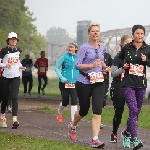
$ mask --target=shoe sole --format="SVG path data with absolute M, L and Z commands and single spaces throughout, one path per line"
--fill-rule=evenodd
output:
M 103 148 L 105 145 L 105 143 L 102 144 L 98 146 L 94 145 L 91 145 L 91 148 Z
M 138 146 L 133 148 L 133 150 L 137 150 L 142 147 L 143 147 L 143 144 L 141 142 Z
M 19 123 L 17 122 L 13 124 L 12 129 L 17 129 L 17 128 L 19 125 Z

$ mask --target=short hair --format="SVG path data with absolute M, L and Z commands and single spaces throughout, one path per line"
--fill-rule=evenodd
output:
M 132 28 L 132 36 L 137 29 L 142 29 L 144 32 L 145 35 L 145 30 L 144 26 L 140 25 L 134 25 Z
M 100 25 L 96 23 L 93 23 L 89 25 L 88 28 L 88 33 L 89 33 L 92 27 L 95 26 L 99 27 L 100 29 Z

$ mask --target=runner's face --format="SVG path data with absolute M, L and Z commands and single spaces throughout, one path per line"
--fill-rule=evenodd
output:
M 75 54 L 76 48 L 74 45 L 69 45 L 68 48 L 68 52 L 71 54 Z
M 41 54 L 41 58 L 45 58 L 45 52 L 42 52 Z
M 97 26 L 92 26 L 89 32 L 89 38 L 94 41 L 97 41 L 99 39 L 100 35 L 100 28 Z
M 136 43 L 142 43 L 144 41 L 145 35 L 143 29 L 137 29 L 133 34 L 133 38 Z
M 9 45 L 12 46 L 16 46 L 17 44 L 17 39 L 15 38 L 10 38 L 9 41 Z
M 124 45 L 123 46 L 127 44 L 128 43 L 132 42 L 132 38 L 128 38 L 124 41 Z

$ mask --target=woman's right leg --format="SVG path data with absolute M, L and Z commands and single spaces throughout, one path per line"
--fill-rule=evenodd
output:
M 74 120 L 68 125 L 69 129 L 69 135 L 71 140 L 76 140 L 76 126 L 77 126 L 79 121 L 85 116 L 86 116 L 90 107 L 90 103 L 91 89 L 91 85 L 87 85 L 80 82 L 77 82 L 76 85 L 77 97 L 78 95 L 80 109 L 78 112 L 77 110 L 74 116 Z
M 111 99 L 112 99 L 115 112 L 113 120 L 113 130 L 111 136 L 110 142 L 117 142 L 117 133 L 119 126 L 121 122 L 122 116 L 124 110 L 125 100 L 124 95 L 122 89 L 116 88 L 111 88 Z
M 58 113 L 57 119 L 59 123 L 62 123 L 63 118 L 62 113 L 63 109 L 69 104 L 69 89 L 67 89 L 65 88 L 65 84 L 61 82 L 59 82 L 59 87 L 61 94 L 62 98 L 62 102 L 59 104 Z
M 3 77 L 2 78 L 3 87 L 2 92 L 2 98 L 3 96 L 1 107 L 1 117 L 0 115 L 1 119 L 0 126 L 3 127 L 7 127 L 5 115 L 6 108 L 8 103 L 9 97 L 9 91 L 10 79 Z

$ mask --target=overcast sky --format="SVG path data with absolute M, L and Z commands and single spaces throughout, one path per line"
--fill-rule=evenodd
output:
M 68 32 L 76 32 L 77 21 L 86 20 L 90 20 L 93 22 L 99 23 L 101 26 L 101 31 L 105 31 L 113 29 L 130 27 L 134 25 L 135 24 L 150 25 L 150 0 L 26 0 L 26 6 L 28 6 L 30 11 L 34 13 L 34 17 L 38 18 L 37 19 L 34 23 L 36 25 L 38 30 L 42 35 L 46 35 L 46 33 L 49 28 L 54 26 L 59 27 L 65 28 Z

